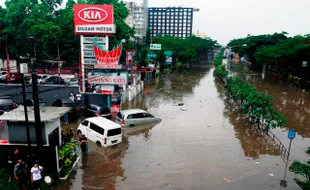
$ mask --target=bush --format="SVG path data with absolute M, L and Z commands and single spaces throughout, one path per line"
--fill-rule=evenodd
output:
M 74 160 L 74 152 L 76 148 L 76 146 L 75 144 L 71 142 L 67 142 L 66 144 L 59 149 L 59 157 L 60 165 L 63 166 L 62 171 L 65 171 L 64 174 L 65 175 L 69 174 L 67 173 L 69 172 Z
M 302 180 L 295 178 L 294 177 L 295 182 L 303 189 L 305 190 L 309 190 L 310 188 L 310 161 L 305 162 L 307 163 L 302 163 L 298 161 L 294 161 L 290 167 L 289 168 L 290 171 L 294 173 L 304 177 L 305 179 L 306 180 Z M 309 149 L 305 152 L 309 155 L 310 155 L 310 148 L 307 148 Z
M 224 49 L 221 49 L 220 53 L 219 53 L 213 62 L 214 66 L 222 65 L 224 63 L 222 61 L 224 53 Z
M 215 75 L 222 79 L 223 79 L 227 78 L 228 74 L 228 73 L 224 65 L 218 65 L 217 67 L 216 65 L 215 71 Z

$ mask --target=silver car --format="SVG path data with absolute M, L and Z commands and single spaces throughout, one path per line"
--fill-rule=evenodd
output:
M 139 109 L 131 109 L 129 110 L 123 110 L 119 112 L 118 113 L 116 117 L 116 122 L 120 124 L 124 127 L 130 126 L 128 127 L 130 127 L 147 123 L 160 122 L 161 120 L 161 119 L 156 117 L 149 113 L 143 110 Z

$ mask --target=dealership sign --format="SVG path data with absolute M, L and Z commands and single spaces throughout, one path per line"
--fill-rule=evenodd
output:
M 79 4 L 75 4 L 74 7 L 74 30 L 75 34 L 84 35 L 89 35 L 104 34 L 106 35 L 115 33 L 114 16 L 114 9 L 112 5 L 93 5 Z
M 128 80 L 127 79 L 128 77 L 126 73 L 120 73 L 118 76 L 117 73 L 103 73 L 91 74 L 91 72 L 88 76 L 88 83 L 91 84 L 108 84 L 123 85 L 127 84 Z

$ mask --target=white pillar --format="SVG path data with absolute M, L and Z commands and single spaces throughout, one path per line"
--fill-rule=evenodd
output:
M 83 42 L 84 44 L 83 39 L 83 35 L 81 35 L 80 38 L 81 54 L 81 70 L 82 70 L 81 72 L 82 76 L 81 75 L 82 81 L 82 92 L 85 93 L 85 75 L 84 60 L 84 53 Z
M 109 36 L 105 36 L 106 46 L 106 51 L 109 51 Z

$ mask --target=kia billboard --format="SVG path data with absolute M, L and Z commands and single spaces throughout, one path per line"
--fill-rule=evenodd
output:
M 75 34 L 82 35 L 100 35 L 104 34 L 107 35 L 115 33 L 114 16 L 114 10 L 113 5 L 97 5 L 75 4 L 74 7 L 74 30 Z

